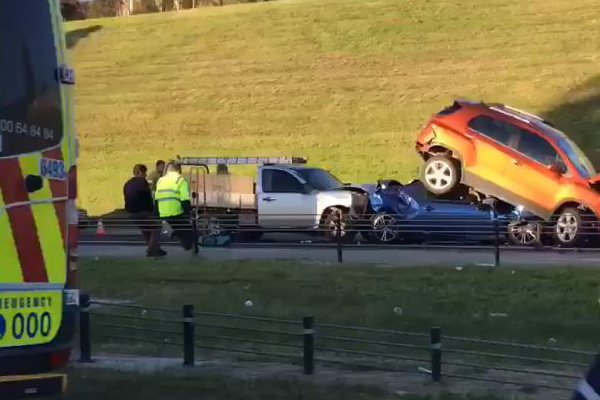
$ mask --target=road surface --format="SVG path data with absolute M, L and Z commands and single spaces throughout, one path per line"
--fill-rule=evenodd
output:
M 445 266 L 450 267 L 474 265 L 485 266 L 494 264 L 495 255 L 492 248 L 472 248 L 450 249 L 444 248 L 391 248 L 351 246 L 343 248 L 343 262 L 351 264 L 383 264 L 401 267 L 416 266 Z M 323 262 L 337 262 L 337 251 L 335 247 L 314 246 L 256 245 L 252 247 L 241 245 L 234 245 L 225 247 L 200 247 L 199 259 L 218 260 L 251 259 L 293 259 Z M 539 251 L 525 250 L 505 250 L 500 253 L 500 266 L 549 267 L 570 266 L 600 268 L 600 251 Z M 95 244 L 80 246 L 80 255 L 84 257 L 137 257 L 145 255 L 145 247 L 137 245 Z M 194 257 L 189 253 L 174 245 L 166 245 L 165 248 L 169 253 L 168 257 Z

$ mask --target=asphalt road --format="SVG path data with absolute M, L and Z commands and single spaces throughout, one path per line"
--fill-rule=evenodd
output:
M 473 265 L 494 265 L 495 255 L 493 247 L 450 243 L 429 244 L 425 246 L 374 245 L 364 244 L 343 245 L 343 263 L 382 264 L 398 266 L 446 266 L 451 267 Z M 338 262 L 336 245 L 314 236 L 289 233 L 272 233 L 266 235 L 260 243 L 236 243 L 223 247 L 201 247 L 199 257 L 203 259 L 220 260 L 243 259 L 294 259 L 321 262 Z M 538 249 L 509 246 L 500 246 L 500 266 L 554 267 L 563 266 L 592 267 L 600 267 L 600 249 L 560 250 L 550 248 Z M 109 228 L 105 235 L 98 235 L 94 228 L 80 231 L 80 255 L 86 257 L 106 257 L 110 256 L 131 257 L 146 256 L 140 233 L 135 229 L 120 228 L 116 229 Z M 172 241 L 164 241 L 163 246 L 169 253 L 168 257 L 193 257 L 193 255 L 185 252 Z
M 418 266 L 444 266 L 448 267 L 473 266 L 493 266 L 495 257 L 493 248 L 469 248 L 453 249 L 432 247 L 428 248 L 387 248 L 363 246 L 353 246 L 343 248 L 343 263 L 382 264 L 401 267 Z M 257 245 L 250 247 L 243 245 L 232 245 L 225 247 L 202 247 L 198 256 L 200 259 L 219 260 L 248 259 L 293 259 L 320 262 L 337 262 L 337 251 L 336 247 L 315 246 Z M 551 250 L 540 250 L 525 249 L 523 250 L 505 250 L 500 252 L 500 265 L 505 266 L 542 268 L 547 267 L 561 267 L 566 266 L 600 268 L 600 251 L 569 251 L 559 252 Z M 144 256 L 145 248 L 139 245 L 95 244 L 80 246 L 80 255 L 86 257 L 135 257 Z M 165 248 L 169 253 L 168 257 L 195 257 L 189 252 L 185 252 L 176 245 L 166 245 Z

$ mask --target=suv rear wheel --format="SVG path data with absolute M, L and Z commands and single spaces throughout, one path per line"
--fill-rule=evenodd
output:
M 438 155 L 430 158 L 424 163 L 422 171 L 422 180 L 427 190 L 434 194 L 439 195 L 445 194 L 451 192 L 457 185 L 459 181 L 459 170 L 455 160 L 446 156 Z

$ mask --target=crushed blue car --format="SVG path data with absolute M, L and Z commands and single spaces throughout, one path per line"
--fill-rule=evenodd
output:
M 492 205 L 468 199 L 456 200 L 441 199 L 428 192 L 422 182 L 417 180 L 405 185 L 395 180 L 381 180 L 375 185 L 361 185 L 369 194 L 370 215 L 368 236 L 375 242 L 388 243 L 397 241 L 408 242 L 434 242 L 438 241 L 481 242 L 491 242 L 495 241 L 497 231 L 500 240 L 504 242 L 508 240 L 509 225 L 518 222 L 518 215 L 515 210 L 503 211 L 495 211 Z M 493 221 L 496 213 L 497 222 Z

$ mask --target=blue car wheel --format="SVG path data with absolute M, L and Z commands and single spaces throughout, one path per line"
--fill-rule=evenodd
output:
M 515 221 L 508 224 L 508 235 L 511 242 L 516 245 L 521 246 L 531 246 L 540 244 L 541 240 L 541 224 L 533 221 Z
M 373 230 L 372 231 L 372 235 L 374 239 L 378 242 L 383 243 L 389 243 L 395 241 L 398 237 L 398 232 L 397 221 L 392 215 L 385 213 L 378 213 L 373 216 L 371 221 Z

